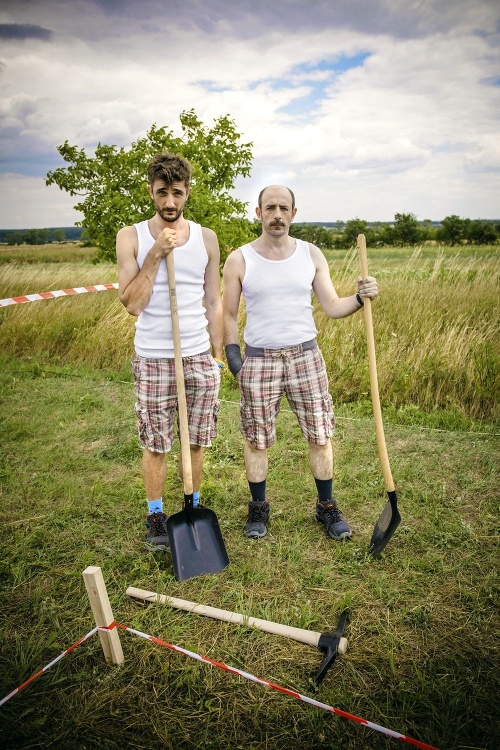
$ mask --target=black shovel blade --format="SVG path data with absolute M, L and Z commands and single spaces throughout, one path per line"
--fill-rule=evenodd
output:
M 370 554 L 375 557 L 379 555 L 384 549 L 392 537 L 401 520 L 401 516 L 397 507 L 397 495 L 395 491 L 388 491 L 388 500 L 374 528 L 370 543 Z
M 192 496 L 185 496 L 185 506 L 183 510 L 167 518 L 167 531 L 171 550 L 174 573 L 177 580 L 184 580 L 204 574 L 219 573 L 227 567 L 229 560 L 216 514 L 209 508 L 192 507 Z

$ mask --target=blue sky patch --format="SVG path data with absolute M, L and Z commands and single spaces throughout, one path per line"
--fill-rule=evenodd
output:
M 329 59 L 323 59 L 316 62 L 306 62 L 293 67 L 289 79 L 274 82 L 274 89 L 292 88 L 296 85 L 309 88 L 308 95 L 297 97 L 279 110 L 288 115 L 309 117 L 314 113 L 325 98 L 325 90 L 337 76 L 351 69 L 362 66 L 371 53 L 361 52 L 352 56 L 345 56 Z M 327 74 L 317 81 L 314 76 L 318 73 Z
M 361 67 L 365 61 L 372 53 L 365 51 L 352 56 L 345 55 L 330 59 L 323 59 L 317 62 L 308 62 L 295 66 L 292 70 L 292 74 L 297 74 L 301 75 L 321 71 L 330 71 L 335 74 L 343 73 L 353 68 Z
M 481 79 L 480 78 L 480 83 L 484 85 L 492 86 L 496 86 L 496 87 L 500 86 L 500 76 L 495 76 L 497 77 L 489 77 Z

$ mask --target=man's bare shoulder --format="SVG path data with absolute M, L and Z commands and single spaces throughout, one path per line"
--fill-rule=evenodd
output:
M 328 265 L 324 254 L 318 247 L 311 243 L 308 243 L 310 255 L 313 262 L 317 268 L 321 266 Z
M 218 243 L 218 239 L 216 233 L 211 229 L 207 227 L 202 226 L 201 229 L 203 237 L 205 241 L 216 242 Z
M 201 227 L 203 240 L 206 248 L 210 253 L 212 252 L 219 253 L 219 245 L 218 238 L 215 232 L 211 229 L 207 227 Z
M 129 239 L 132 240 L 137 237 L 137 231 L 134 225 L 129 226 L 125 226 L 120 229 L 117 233 L 117 239 L 125 240 Z
M 138 238 L 135 226 L 125 226 L 118 231 L 116 238 L 116 251 L 118 260 L 122 261 L 130 257 L 136 257 L 138 250 Z
M 238 272 L 245 269 L 245 260 L 240 248 L 230 251 L 225 262 L 225 267 L 231 272 Z

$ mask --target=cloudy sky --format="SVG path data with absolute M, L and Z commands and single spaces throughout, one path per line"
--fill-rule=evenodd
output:
M 500 2 L 494 0 L 177 0 L 2 0 L 0 7 L 0 191 L 0 229 L 72 225 L 80 217 L 71 207 L 76 200 L 43 182 L 46 172 L 64 164 L 55 148 L 67 140 L 91 153 L 98 142 L 128 146 L 156 123 L 179 131 L 179 113 L 191 107 L 208 126 L 219 116 L 229 114 L 245 141 L 253 141 L 253 175 L 237 184 L 234 193 L 253 210 L 259 190 L 268 183 L 286 183 L 297 193 L 298 221 L 373 220 L 392 220 L 396 212 L 412 212 L 420 219 L 438 220 L 452 214 L 473 218 L 500 218 Z

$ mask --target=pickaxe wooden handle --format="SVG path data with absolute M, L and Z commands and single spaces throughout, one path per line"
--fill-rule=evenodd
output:
M 259 629 L 266 632 L 283 636 L 317 647 L 322 647 L 319 643 L 321 637 L 329 634 L 324 634 L 243 615 L 238 613 L 207 606 L 184 600 L 129 586 L 126 591 L 126 595 L 152 603 L 165 604 L 175 608 L 209 617 L 215 619 Z M 337 649 L 337 653 L 344 654 L 347 648 L 347 638 L 340 637 Z

